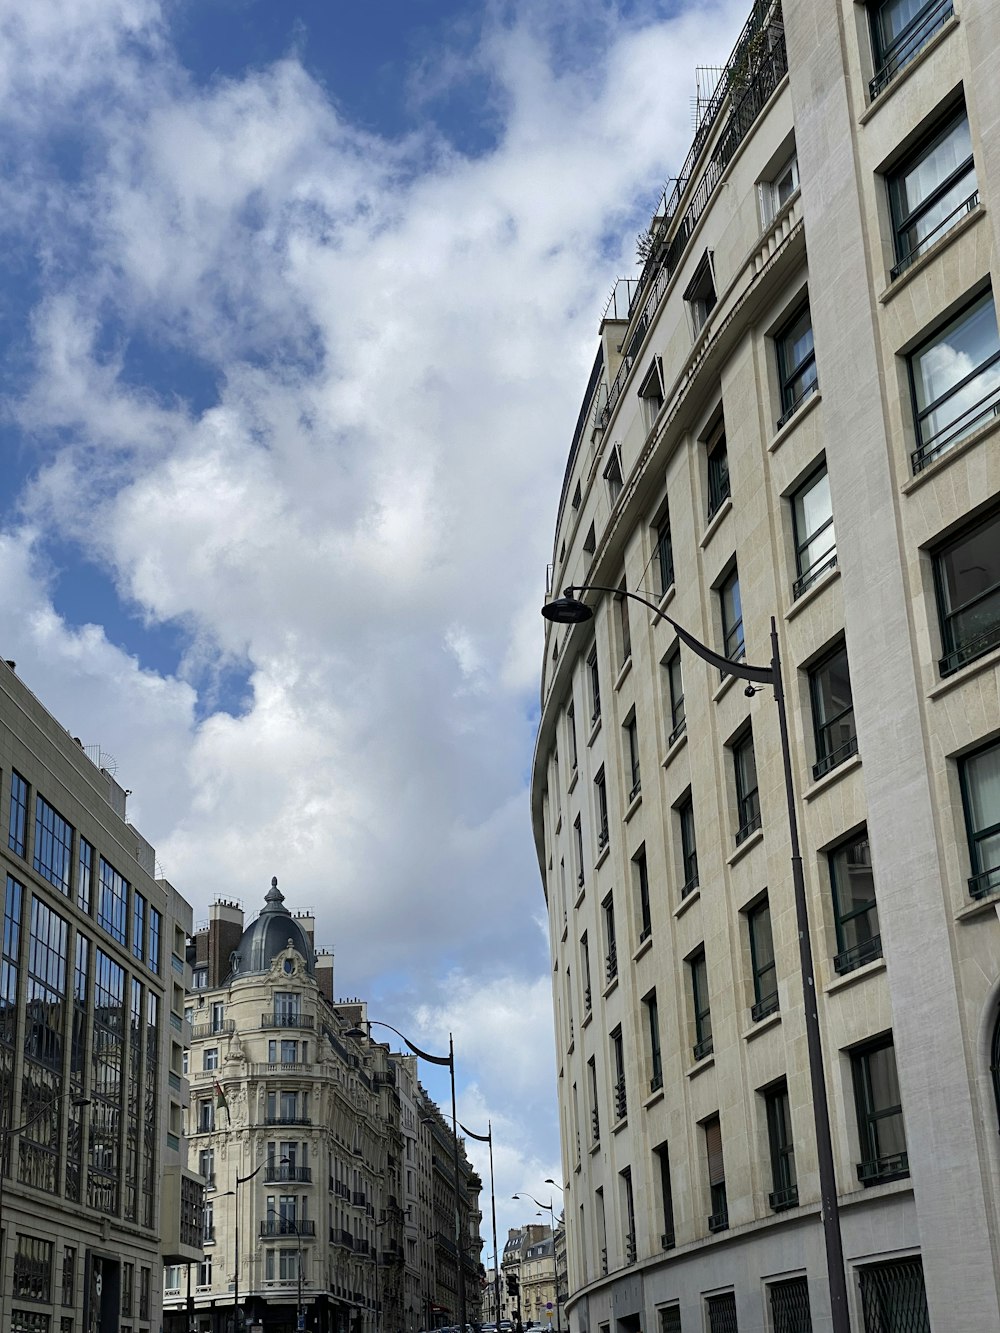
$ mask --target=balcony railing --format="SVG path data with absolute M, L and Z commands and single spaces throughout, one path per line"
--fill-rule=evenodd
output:
M 661 1234 L 661 1248 L 665 1250 L 671 1249 L 675 1247 L 675 1232 L 672 1227 L 671 1229 Z
M 686 731 L 687 725 L 686 720 L 686 716 L 682 716 L 668 736 L 668 750 Z
M 837 973 L 841 975 L 848 973 L 870 962 L 882 957 L 883 952 L 880 934 L 876 934 L 867 940 L 853 947 L 838 953 L 834 958 L 834 966 Z
M 709 1216 L 707 1220 L 707 1225 L 710 1232 L 715 1233 L 728 1229 L 729 1223 L 727 1207 L 723 1207 L 721 1210 Z
M 710 1035 L 705 1038 L 696 1042 L 693 1047 L 693 1056 L 696 1061 L 705 1058 L 713 1052 L 714 1048 L 713 1037 Z
M 751 1009 L 752 1020 L 757 1023 L 779 1009 L 779 993 L 775 991 L 769 995 L 763 997 L 754 1004 Z
M 781 1211 L 798 1205 L 798 1189 L 796 1184 L 769 1193 L 768 1199 L 769 1205 L 773 1211 Z
M 920 239 L 914 247 L 894 265 L 890 272 L 890 278 L 894 280 L 907 270 L 914 260 L 927 250 L 963 216 L 973 212 L 979 206 L 979 193 L 977 189 Z
M 908 1155 L 906 1151 L 899 1153 L 865 1160 L 857 1164 L 858 1180 L 866 1186 L 909 1176 Z
M 586 1012 L 589 1013 L 592 1008 L 592 997 L 591 988 L 589 985 L 584 988 L 584 1007 Z
M 981 633 L 966 639 L 950 652 L 940 659 L 939 666 L 941 677 L 946 677 L 970 662 L 985 654 L 1000 645 L 1000 614 L 996 623 Z
M 616 1117 L 619 1122 L 627 1117 L 627 1092 L 625 1079 L 623 1075 L 616 1083 L 614 1092 Z
M 883 63 L 869 84 L 870 97 L 874 101 L 902 69 L 906 67 L 954 12 L 953 0 L 930 0 L 899 33 L 895 40 L 883 53 Z
M 295 1013 L 274 1012 L 261 1015 L 261 1028 L 280 1028 L 312 1030 L 315 1025 L 314 1016 Z
M 994 867 L 971 877 L 968 881 L 970 895 L 973 899 L 978 900 L 985 898 L 996 892 L 1000 891 L 1000 867 Z
M 600 1129 L 599 1114 L 595 1107 L 591 1112 L 592 1139 L 594 1143 L 599 1142 L 600 1138 Z
M 790 421 L 808 399 L 819 390 L 818 379 L 813 379 L 804 387 L 799 395 L 790 402 L 785 410 L 777 420 L 776 427 L 779 430 Z
M 625 1238 L 625 1259 L 626 1265 L 632 1266 L 636 1261 L 637 1254 L 636 1239 L 634 1232 L 627 1232 Z
M 838 556 L 836 551 L 823 555 L 801 574 L 793 583 L 793 599 L 797 600 L 824 574 L 838 566 Z
M 353 1191 L 351 1198 L 352 1205 L 363 1207 L 367 1201 L 365 1193 L 362 1191 Z
M 311 1117 L 300 1116 L 293 1114 L 273 1113 L 265 1115 L 264 1122 L 266 1126 L 278 1126 L 282 1125 L 297 1126 L 309 1126 L 313 1123 Z
M 216 1035 L 231 1033 L 235 1030 L 235 1022 L 231 1019 L 221 1019 L 206 1023 L 193 1025 L 192 1032 L 193 1039 L 201 1039 Z
M 312 1168 L 278 1164 L 272 1165 L 268 1164 L 265 1168 L 264 1177 L 265 1183 L 312 1183 Z
M 935 415 L 954 400 L 957 407 L 964 403 L 977 379 L 992 385 L 981 397 L 960 411 L 939 430 L 925 439 L 921 437 L 920 446 L 911 453 L 912 472 L 917 475 L 940 454 L 948 450 L 976 429 L 986 424 L 991 417 L 1000 416 L 1000 401 L 990 376 L 1000 359 L 1000 351 L 991 356 L 940 398 L 934 408 Z
M 609 984 L 618 974 L 617 954 L 616 945 L 612 944 L 609 949 L 605 959 L 605 968 L 606 980 Z
M 819 759 L 812 769 L 814 781 L 819 779 L 858 752 L 858 743 L 856 734 L 847 741 Z
M 315 1222 L 311 1220 L 294 1220 L 286 1218 L 270 1218 L 260 1223 L 260 1238 L 270 1238 L 282 1236 L 315 1237 Z
M 607 821 L 605 820 L 600 825 L 598 833 L 598 850 L 601 851 L 607 846 L 609 839 L 609 830 Z

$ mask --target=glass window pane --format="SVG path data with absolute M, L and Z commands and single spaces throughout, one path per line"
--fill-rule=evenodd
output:
M 983 366 L 1000 348 L 993 298 L 990 293 L 949 324 L 928 346 L 914 354 L 911 362 L 915 396 L 920 417 L 919 432 L 921 440 L 925 443 L 951 426 L 971 428 L 980 418 L 985 403 L 1000 386 L 1000 365 Z M 961 384 L 970 375 L 969 383 Z

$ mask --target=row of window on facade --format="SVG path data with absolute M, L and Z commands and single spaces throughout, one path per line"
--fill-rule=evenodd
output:
M 8 873 L 5 884 L 3 934 L 0 943 L 0 1113 L 8 1124 L 13 1122 L 15 1050 L 20 1037 L 23 1058 L 19 1115 L 32 1123 L 18 1141 L 18 1181 L 145 1226 L 153 1225 L 156 1180 L 160 997 L 39 898 Z
M 159 973 L 163 917 L 93 846 L 39 793 L 33 793 L 25 779 L 15 770 L 11 770 L 7 849 L 33 866 L 34 870 L 89 916 L 94 915 L 98 925 L 120 944 L 129 946 L 134 957 Z M 33 826 L 31 819 L 32 800 L 35 808 Z
M 81 1287 L 79 1280 L 80 1257 L 75 1246 L 63 1245 L 60 1266 L 57 1273 L 58 1252 L 55 1242 L 20 1232 L 15 1235 L 16 1247 L 14 1252 L 12 1292 L 13 1300 L 69 1308 L 75 1307 Z M 152 1295 L 152 1268 L 139 1266 L 138 1283 L 134 1263 L 123 1262 L 121 1266 L 119 1307 L 121 1316 L 148 1322 L 151 1317 Z

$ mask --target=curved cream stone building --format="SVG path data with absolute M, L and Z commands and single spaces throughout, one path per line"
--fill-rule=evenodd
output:
M 642 277 L 617 286 L 576 427 L 558 511 L 552 589 L 592 582 L 641 594 L 717 652 L 767 665 L 772 615 L 782 651 L 852 1328 L 997 1333 L 1000 1060 L 1000 352 L 993 282 L 1000 174 L 1000 6 L 988 0 L 788 0 L 755 5 L 673 191 L 653 221 Z M 532 801 L 551 928 L 572 1330 L 609 1333 L 828 1329 L 830 1316 L 777 713 L 769 690 L 753 696 L 681 647 L 665 616 L 612 594 L 588 592 L 592 623 L 547 627 Z

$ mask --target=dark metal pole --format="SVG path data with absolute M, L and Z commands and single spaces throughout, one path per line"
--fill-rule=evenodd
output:
M 448 1059 L 450 1075 L 452 1112 L 455 1185 L 455 1233 L 458 1270 L 458 1283 L 460 1326 L 459 1333 L 466 1333 L 467 1311 L 461 1223 L 459 1160 L 459 1151 L 453 1035 L 449 1032 L 449 1054 Z
M 497 1333 L 499 1333 L 500 1317 L 500 1263 L 497 1248 L 497 1238 L 495 1196 L 495 1186 L 491 1121 L 488 1121 L 488 1135 L 491 1181 L 492 1236 L 494 1248 L 494 1279 L 496 1308 L 495 1319 Z
M 234 1318 L 233 1323 L 234 1333 L 239 1333 L 239 1265 L 240 1261 L 239 1238 L 239 1225 L 240 1221 L 239 1204 L 239 1190 L 242 1182 L 237 1168 L 234 1195 L 235 1217 L 235 1261 L 234 1284 Z
M 821 1199 L 821 1216 L 824 1235 L 833 1333 L 851 1333 L 830 1121 L 822 1053 L 822 1047 L 803 869 L 798 833 L 791 759 L 776 621 L 771 617 L 772 672 L 775 701 L 777 705 L 791 849 L 791 864 L 798 936 L 809 1068 L 816 1140 Z

